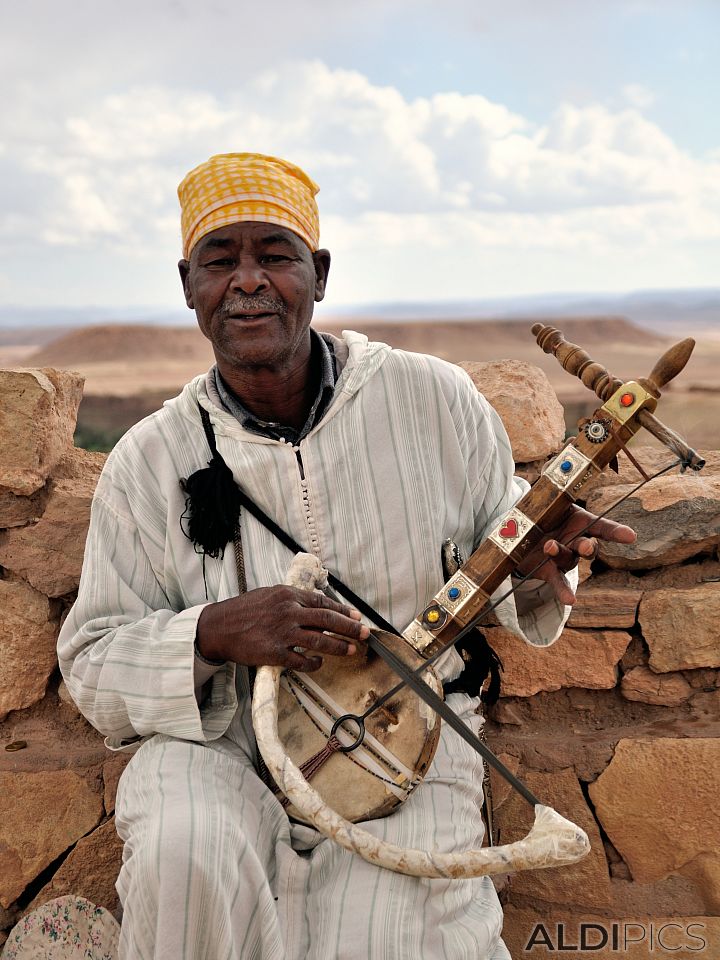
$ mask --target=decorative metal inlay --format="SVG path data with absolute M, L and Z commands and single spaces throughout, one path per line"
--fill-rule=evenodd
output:
M 600 410 L 608 413 L 614 419 L 623 424 L 632 419 L 641 408 L 653 411 L 656 405 L 656 399 L 638 383 L 634 381 L 629 381 L 621 386 L 603 405 Z
M 498 524 L 489 537 L 503 552 L 510 554 L 534 526 L 533 522 L 518 509 L 512 508 Z
M 588 440 L 593 443 L 601 443 L 605 441 L 609 435 L 609 421 L 603 420 L 592 420 L 584 425 L 583 430 Z
M 421 652 L 435 641 L 435 637 L 426 629 L 422 625 L 416 618 L 406 629 L 403 633 L 404 638 L 419 652 Z
M 452 614 L 462 609 L 478 591 L 477 585 L 461 572 L 457 571 L 446 583 L 441 592 L 434 599 Z
M 570 443 L 549 465 L 542 475 L 547 478 L 557 487 L 563 491 L 572 486 L 579 476 L 588 470 L 592 471 L 592 461 Z
M 429 629 L 435 631 L 439 630 L 447 622 L 448 616 L 448 612 L 436 603 L 438 602 L 434 602 L 426 608 L 421 617 L 421 622 Z

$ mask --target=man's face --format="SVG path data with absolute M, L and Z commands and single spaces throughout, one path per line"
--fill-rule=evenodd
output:
M 323 299 L 330 260 L 329 252 L 321 250 L 313 254 L 303 240 L 291 231 L 280 226 L 258 222 L 245 222 L 221 227 L 203 237 L 194 248 L 189 261 L 181 260 L 179 265 L 187 306 L 195 310 L 201 331 L 212 343 L 221 372 L 249 368 L 283 368 L 309 344 L 308 333 L 314 302 Z

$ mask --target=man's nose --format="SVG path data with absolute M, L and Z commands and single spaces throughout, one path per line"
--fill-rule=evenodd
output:
M 268 289 L 268 280 L 263 265 L 256 260 L 243 258 L 237 264 L 234 271 L 232 279 L 232 285 L 233 289 L 246 294 L 254 294 Z

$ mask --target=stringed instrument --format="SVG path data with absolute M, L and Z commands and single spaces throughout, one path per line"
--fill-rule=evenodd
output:
M 368 861 L 395 871 L 421 876 L 465 877 L 574 862 L 590 850 L 586 833 L 535 798 L 474 735 L 461 732 L 462 724 L 445 703 L 432 665 L 512 591 L 494 600 L 490 599 L 537 543 L 560 525 L 590 482 L 605 469 L 640 428 L 645 428 L 676 454 L 680 468 L 698 470 L 705 464 L 701 457 L 653 415 L 663 387 L 684 368 L 695 344 L 690 338 L 672 346 L 658 361 L 648 377 L 623 383 L 552 327 L 537 324 L 531 329 L 543 351 L 554 354 L 568 372 L 577 376 L 604 401 L 565 448 L 547 464 L 534 486 L 499 520 L 487 538 L 400 636 L 384 630 L 371 630 L 368 656 L 326 657 L 320 670 L 310 675 L 275 667 L 258 668 L 253 695 L 253 720 L 259 749 L 291 817 L 309 824 Z M 378 839 L 354 824 L 389 814 L 420 783 L 432 760 L 439 737 L 441 714 L 535 807 L 535 824 L 526 838 L 509 845 L 456 852 L 405 850 Z M 291 567 L 289 583 L 311 589 L 325 586 L 325 573 L 316 557 L 300 554 Z

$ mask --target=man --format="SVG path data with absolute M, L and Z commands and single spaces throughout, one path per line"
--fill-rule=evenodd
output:
M 115 749 L 142 743 L 122 776 L 117 801 L 117 826 L 126 848 L 118 888 L 124 906 L 121 958 L 297 960 L 508 957 L 500 938 L 502 915 L 490 878 L 468 881 L 418 880 L 377 869 L 289 819 L 256 772 L 257 756 L 250 720 L 248 666 L 274 663 L 312 672 L 324 655 L 351 655 L 369 634 L 358 613 L 326 597 L 282 586 L 292 554 L 252 516 L 241 515 L 247 592 L 239 596 L 234 549 L 204 551 L 188 537 L 186 492 L 211 458 L 210 441 L 244 490 L 277 522 L 399 629 L 406 626 L 443 584 L 439 545 L 451 536 L 466 556 L 526 489 L 514 479 L 511 450 L 500 421 L 463 372 L 435 358 L 404 353 L 346 331 L 341 340 L 310 331 L 313 304 L 324 297 L 331 255 L 319 246 L 315 184 L 292 163 L 251 153 L 211 157 L 180 184 L 184 250 L 179 266 L 186 300 L 213 346 L 217 366 L 124 436 L 110 456 L 97 488 L 78 600 L 60 634 L 59 651 L 63 675 L 79 707 Z M 448 850 L 479 846 L 482 767 L 478 757 L 446 728 L 427 779 L 398 811 L 367 829 L 402 845 Z M 534 643 L 550 644 L 561 630 L 574 594 L 564 572 L 595 548 L 592 539 L 580 538 L 571 550 L 552 539 L 527 562 L 547 559 L 540 572 L 548 584 L 498 608 L 502 621 Z M 477 699 L 453 693 L 448 702 L 477 730 Z M 631 530 L 600 520 L 591 532 L 620 542 L 634 538 Z M 563 532 L 578 531 L 585 520 L 579 511 Z M 203 429 L 201 410 L 209 418 L 211 436 Z

